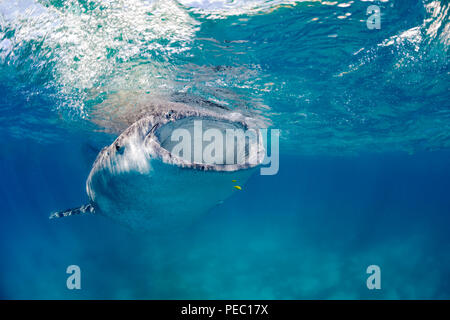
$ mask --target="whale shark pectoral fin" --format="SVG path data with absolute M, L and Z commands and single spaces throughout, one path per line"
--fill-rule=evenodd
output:
M 94 207 L 90 204 L 85 204 L 87 205 L 82 205 L 81 207 L 69 209 L 62 211 L 52 213 L 49 217 L 49 219 L 59 218 L 64 217 L 82 214 L 91 214 L 95 213 Z

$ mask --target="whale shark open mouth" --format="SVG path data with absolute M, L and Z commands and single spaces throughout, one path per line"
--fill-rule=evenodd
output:
M 133 170 L 145 173 L 150 169 L 149 163 L 158 159 L 165 163 L 181 167 L 202 170 L 225 171 L 235 171 L 255 167 L 263 162 L 265 154 L 264 144 L 261 131 L 258 127 L 260 124 L 256 119 L 244 116 L 240 113 L 219 111 L 195 107 L 179 103 L 167 103 L 166 105 L 146 106 L 142 112 L 143 116 L 138 120 L 132 123 L 116 140 L 111 146 L 103 150 L 99 155 L 94 166 L 107 167 L 115 173 Z
M 224 171 L 231 171 L 248 168 L 259 164 L 262 160 L 262 155 L 263 151 L 261 138 L 259 131 L 249 128 L 245 122 L 209 117 L 187 117 L 172 121 L 160 126 L 154 131 L 154 135 L 161 148 L 159 150 L 163 158 L 166 162 L 196 169 L 204 169 Z

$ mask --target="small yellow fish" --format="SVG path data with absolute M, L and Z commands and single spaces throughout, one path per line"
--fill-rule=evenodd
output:
M 241 190 L 243 189 L 239 186 L 235 186 L 233 187 L 239 190 Z
M 236 182 L 238 180 L 232 180 L 232 182 Z

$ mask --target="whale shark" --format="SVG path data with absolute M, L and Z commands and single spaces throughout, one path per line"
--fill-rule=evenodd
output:
M 133 104 L 133 108 L 114 112 L 105 125 L 105 111 L 94 122 L 100 125 L 122 131 L 111 145 L 104 147 L 96 157 L 86 182 L 86 190 L 90 202 L 77 208 L 54 212 L 50 215 L 50 219 L 83 214 L 96 214 L 105 216 L 134 230 L 153 231 L 169 228 L 180 228 L 187 225 L 241 189 L 235 187 L 236 183 L 244 184 L 264 160 L 265 150 L 259 127 L 261 123 L 256 119 L 220 106 L 213 106 L 209 103 L 191 105 L 187 103 L 162 100 L 144 100 Z M 192 145 L 198 144 L 199 137 L 195 137 L 195 124 L 201 121 L 202 129 L 224 134 L 230 130 L 255 130 L 258 139 L 248 141 L 244 148 L 230 147 L 220 144 L 221 149 L 214 152 L 224 151 L 224 158 L 235 160 L 213 163 L 174 152 L 175 142 L 172 135 L 177 130 L 194 134 L 189 138 Z M 253 161 L 241 161 L 244 159 L 253 159 Z M 206 151 L 207 146 L 203 147 L 201 151 Z

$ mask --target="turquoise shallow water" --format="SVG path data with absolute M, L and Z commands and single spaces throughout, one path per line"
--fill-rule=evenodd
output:
M 449 298 L 450 240 L 448 233 L 450 205 L 448 194 L 450 173 L 449 134 L 448 3 L 444 1 L 336 1 L 261 2 L 253 1 L 216 2 L 124 1 L 0 1 L 0 125 L 1 149 L 0 298 L 151 298 L 155 299 L 208 298 L 348 299 Z M 108 116 L 104 110 L 117 110 L 144 94 L 181 100 L 195 96 L 270 122 L 272 127 L 281 129 L 280 170 L 276 176 L 253 175 L 245 187 L 185 230 L 165 230 L 163 235 L 133 233 L 106 218 L 95 216 L 73 217 L 56 221 L 46 219 L 50 212 L 86 203 L 85 182 L 97 153 L 116 138 L 108 131 L 108 123 L 97 124 Z M 82 290 L 67 290 L 65 268 L 74 263 L 82 269 Z M 382 269 L 382 290 L 369 291 L 366 286 L 366 268 L 375 263 Z M 381 30 L 368 30 L 366 10 L 371 3 L 381 7 Z

